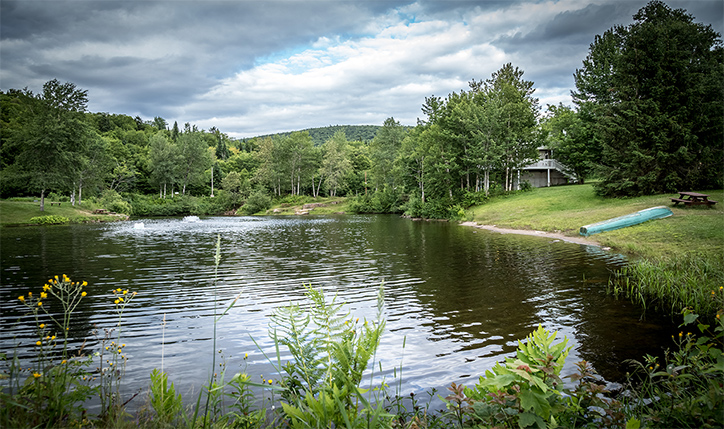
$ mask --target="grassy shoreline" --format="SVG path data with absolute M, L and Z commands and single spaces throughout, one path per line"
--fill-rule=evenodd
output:
M 42 213 L 39 209 L 40 203 L 32 199 L 22 199 L 18 201 L 4 200 L 0 200 L 0 226 L 4 227 L 9 226 L 31 226 L 39 224 L 30 220 L 34 218 L 45 216 L 54 216 L 67 218 L 69 223 L 105 222 L 123 220 L 128 219 L 127 215 L 119 214 L 94 214 L 93 211 L 97 208 L 89 203 L 84 203 L 83 207 L 77 206 L 73 206 L 68 202 L 63 202 L 59 205 L 50 205 L 50 200 L 46 200 L 44 210 Z

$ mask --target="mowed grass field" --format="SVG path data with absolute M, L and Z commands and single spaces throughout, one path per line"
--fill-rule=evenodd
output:
M 485 204 L 471 208 L 469 218 L 477 223 L 517 229 L 529 229 L 561 233 L 571 236 L 578 235 L 581 226 L 617 217 L 655 206 L 667 206 L 675 215 L 664 219 L 651 221 L 635 226 L 593 235 L 591 239 L 622 253 L 656 259 L 670 259 L 686 254 L 706 254 L 711 257 L 724 255 L 724 190 L 693 190 L 707 194 L 718 203 L 713 207 L 673 205 L 669 198 L 678 198 L 678 194 L 664 194 L 649 196 L 616 199 L 599 197 L 595 194 L 592 184 L 533 189 L 529 192 L 494 198 Z
M 40 204 L 31 199 L 18 201 L 0 200 L 0 225 L 6 226 L 11 225 L 26 225 L 30 223 L 30 219 L 34 217 L 54 215 L 65 217 L 72 221 L 93 220 L 117 220 L 117 217 L 112 215 L 96 215 L 92 213 L 94 207 L 84 203 L 84 207 L 72 206 L 70 202 L 63 202 L 60 206 L 56 205 L 50 206 L 50 200 L 46 200 L 43 213 L 39 210 Z

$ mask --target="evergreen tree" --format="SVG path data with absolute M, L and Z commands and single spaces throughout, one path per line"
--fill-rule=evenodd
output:
M 577 70 L 575 76 L 577 91 L 572 94 L 580 110 L 588 112 L 602 143 L 602 155 L 600 170 L 603 179 L 597 187 L 599 194 L 610 196 L 650 194 L 722 186 L 722 173 L 724 169 L 724 123 L 721 119 L 724 115 L 724 52 L 720 35 L 708 25 L 693 22 L 694 18 L 681 9 L 673 10 L 659 0 L 650 2 L 634 16 L 634 23 L 626 27 L 614 27 L 595 39 L 581 69 Z

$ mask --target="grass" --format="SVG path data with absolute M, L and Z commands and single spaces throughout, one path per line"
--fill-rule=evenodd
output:
M 316 198 L 305 196 L 290 198 L 285 198 L 275 202 L 274 206 L 262 214 L 275 215 L 292 215 L 299 214 L 304 211 L 308 214 L 321 215 L 328 215 L 333 214 L 348 213 L 347 202 L 346 198 L 340 197 L 318 197 Z M 304 204 L 321 204 L 312 209 L 304 210 Z
M 595 235 L 590 238 L 616 252 L 630 255 L 633 261 L 613 278 L 609 286 L 616 295 L 622 294 L 641 306 L 677 315 L 684 308 L 689 308 L 707 318 L 714 318 L 722 305 L 715 299 L 724 281 L 724 209 L 719 202 L 714 208 L 673 206 L 670 200 L 675 194 L 664 194 L 632 198 L 608 199 L 596 196 L 590 184 L 549 188 L 538 188 L 531 191 L 493 199 L 483 205 L 471 208 L 472 220 L 481 224 L 493 224 L 500 227 L 560 232 L 569 236 L 576 236 L 581 226 L 632 213 L 642 209 L 661 205 L 671 207 L 674 216 Z M 724 190 L 704 191 L 716 201 L 724 202 Z
M 0 200 L 0 226 L 26 225 L 31 224 L 30 219 L 34 217 L 55 215 L 65 217 L 74 223 L 90 221 L 107 221 L 118 220 L 118 215 L 97 215 L 92 213 L 93 207 L 84 203 L 84 207 L 73 206 L 68 202 L 63 202 L 60 206 L 56 205 L 51 206 L 48 199 L 45 204 L 45 209 L 42 213 L 39 209 L 39 203 L 32 200 L 15 201 L 5 200 Z
M 613 199 L 596 196 L 591 184 L 544 188 L 536 188 L 529 192 L 491 199 L 488 203 L 470 209 L 473 221 L 505 228 L 528 229 L 562 233 L 569 236 L 577 236 L 581 226 L 632 213 L 642 209 L 663 205 L 669 207 L 675 214 L 671 217 L 617 230 L 593 235 L 592 239 L 619 252 L 634 256 L 655 259 L 676 258 L 685 254 L 704 254 L 711 255 L 724 253 L 724 210 L 723 206 L 724 190 L 702 191 L 712 196 L 713 200 L 720 201 L 714 208 L 672 206 L 669 198 L 676 195 L 666 194 L 629 198 Z

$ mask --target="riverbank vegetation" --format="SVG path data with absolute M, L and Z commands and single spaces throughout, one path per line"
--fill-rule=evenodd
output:
M 34 324 L 36 357 L 29 364 L 3 353 L 3 389 L 0 393 L 0 422 L 3 427 L 128 427 L 156 428 L 175 427 L 200 428 L 220 427 L 251 428 L 276 427 L 416 428 L 529 427 L 716 427 L 724 424 L 724 360 L 722 340 L 724 333 L 724 290 L 717 291 L 718 312 L 713 324 L 702 324 L 696 314 L 685 310 L 681 333 L 672 339 L 675 347 L 662 362 L 650 355 L 635 363 L 624 392 L 609 392 L 586 361 L 577 364 L 578 371 L 565 384 L 560 374 L 570 349 L 566 338 L 556 341 L 556 334 L 540 327 L 518 343 L 518 351 L 486 372 L 473 387 L 452 383 L 445 394 L 437 395 L 446 408 L 434 411 L 420 398 L 392 392 L 387 380 L 376 378 L 376 351 L 385 328 L 383 289 L 379 290 L 377 316 L 372 320 L 361 320 L 343 309 L 343 304 L 308 286 L 306 303 L 277 308 L 271 317 L 269 334 L 274 342 L 274 350 L 263 351 L 279 376 L 254 382 L 244 371 L 227 377 L 228 361 L 216 367 L 217 344 L 214 336 L 212 366 L 214 375 L 195 398 L 182 398 L 163 370 L 153 369 L 143 403 L 132 414 L 126 406 L 137 396 L 122 398 L 120 387 L 129 361 L 123 331 L 123 313 L 136 297 L 136 292 L 120 288 L 108 292 L 119 320 L 116 326 L 108 327 L 98 350 L 68 350 L 68 334 L 75 308 L 87 295 L 85 282 L 74 282 L 65 275 L 52 278 L 39 290 L 17 297 L 16 303 L 27 308 L 26 322 Z M 223 316 L 235 305 L 235 298 L 223 310 L 214 306 L 214 327 L 223 321 Z M 100 412 L 89 414 L 88 400 L 100 401 Z M 288 359 L 281 359 L 280 349 L 285 349 Z M 219 243 L 215 261 L 220 261 Z

